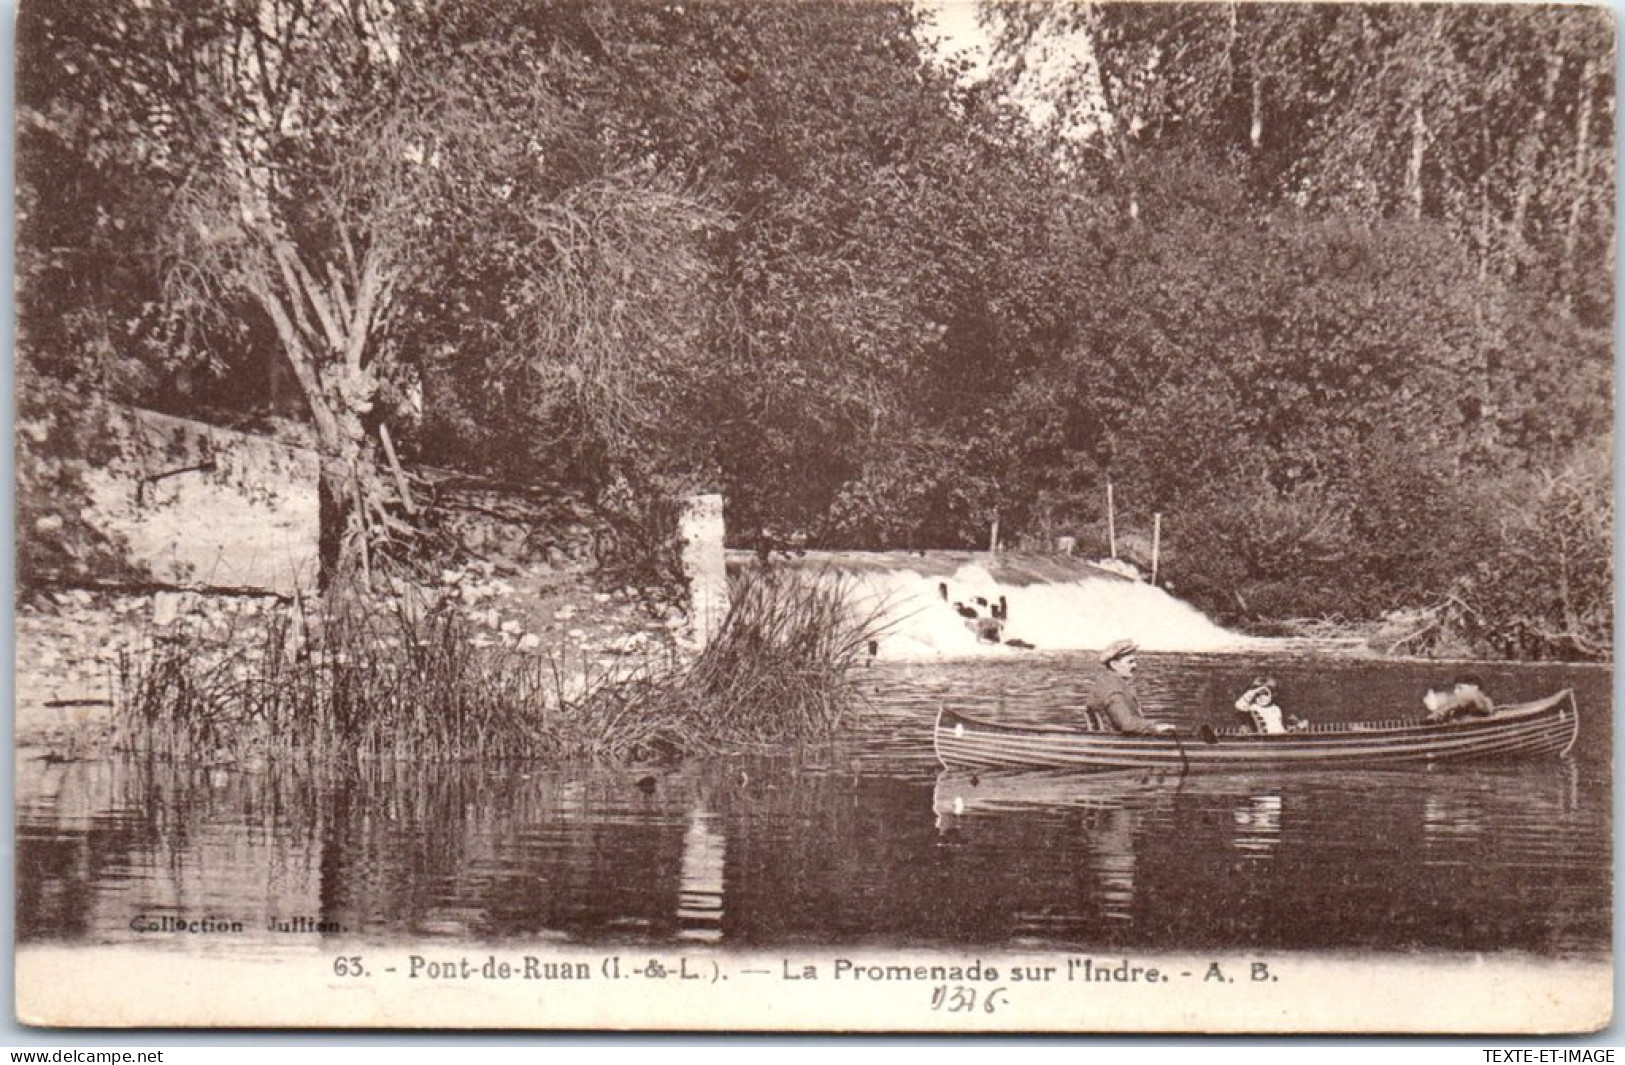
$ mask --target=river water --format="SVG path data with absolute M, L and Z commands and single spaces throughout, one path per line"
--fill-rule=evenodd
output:
M 875 663 L 860 678 L 871 707 L 855 730 L 829 746 L 657 770 L 547 770 L 530 766 L 378 766 L 363 771 L 215 770 L 125 759 L 61 763 L 18 752 L 16 932 L 23 943 L 127 944 L 148 939 L 169 920 L 238 923 L 250 939 L 276 940 L 283 932 L 514 943 L 706 943 L 758 948 L 804 944 L 1015 948 L 1521 951 L 1554 958 L 1606 958 L 1611 938 L 1611 671 L 1599 667 L 1481 664 L 1472 667 L 1498 702 L 1517 702 L 1571 686 L 1578 694 L 1582 734 L 1570 758 L 1396 772 L 1318 772 L 1156 779 L 1127 775 L 1034 775 L 983 782 L 940 772 L 930 749 L 931 722 L 941 704 L 1010 722 L 1065 722 L 1076 703 L 1086 656 L 1059 652 L 947 663 Z M 1233 724 L 1232 701 L 1257 673 L 1273 674 L 1285 710 L 1320 721 L 1385 718 L 1419 710 L 1424 686 L 1450 678 L 1453 666 L 1330 655 L 1142 655 L 1140 685 L 1151 714 L 1189 726 Z

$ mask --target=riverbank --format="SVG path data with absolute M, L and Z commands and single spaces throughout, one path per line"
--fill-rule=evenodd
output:
M 283 692 L 266 714 L 287 717 L 293 735 L 307 739 L 327 695 L 347 684 L 345 699 L 375 710 L 334 710 L 342 718 L 411 705 L 409 734 L 457 746 L 445 723 L 461 714 L 483 737 L 493 716 L 523 736 L 497 745 L 503 755 L 663 758 L 708 740 L 703 732 L 623 746 L 601 742 L 608 724 L 659 716 L 697 652 L 687 612 L 656 588 L 604 587 L 586 566 L 527 568 L 482 562 L 444 569 L 434 579 L 363 596 L 331 618 L 333 603 L 265 594 L 132 589 L 63 589 L 37 596 L 17 610 L 17 744 L 68 759 L 115 741 L 115 711 L 144 701 L 149 725 L 167 699 L 207 727 L 183 729 L 209 748 L 189 756 L 232 760 L 288 739 L 269 735 L 254 715 L 270 690 Z M 819 622 L 766 612 L 756 619 L 821 657 L 811 670 L 773 658 L 758 631 L 710 658 L 702 687 L 713 694 L 737 690 L 723 675 L 765 678 L 752 691 L 778 690 L 796 701 L 808 675 L 837 674 L 864 658 L 903 662 L 1007 660 L 1052 652 L 1089 652 L 1124 637 L 1153 652 L 1231 655 L 1290 653 L 1487 664 L 1454 644 L 1406 639 L 1418 617 L 1398 614 L 1375 626 L 1300 621 L 1266 636 L 1227 630 L 1160 588 L 1101 564 L 1068 557 L 966 552 L 815 552 L 762 564 L 754 555 L 734 551 L 726 561 L 734 585 L 770 577 L 820 595 Z M 738 729 L 738 714 L 688 705 L 687 718 Z M 389 727 L 365 729 L 368 749 L 380 749 Z M 432 643 L 438 657 L 427 663 L 411 655 Z M 818 720 L 843 716 L 833 699 Z M 846 623 L 861 616 L 861 635 Z
M 127 594 L 70 592 L 31 613 L 21 667 L 47 682 L 61 657 L 72 664 L 55 675 L 82 690 L 74 697 L 46 697 L 38 684 L 19 713 L 18 744 L 43 747 L 57 760 L 74 760 L 106 747 L 143 751 L 211 767 L 250 766 L 274 760 L 538 760 L 544 762 L 662 763 L 740 745 L 793 743 L 829 735 L 857 706 L 849 671 L 867 654 L 875 620 L 853 605 L 843 584 L 784 573 L 749 574 L 735 581 L 728 610 L 702 647 L 693 642 L 685 616 L 628 590 L 588 592 L 585 582 L 555 582 L 544 596 L 484 569 L 445 571 L 436 587 L 401 586 L 394 592 L 333 589 L 319 602 L 237 601 L 189 594 L 179 605 L 165 592 L 148 604 Z
M 203 670 L 223 662 L 239 682 L 251 677 L 275 650 L 294 658 L 317 649 L 323 636 L 322 599 L 248 592 L 193 591 L 164 588 L 77 587 L 44 592 L 18 605 L 15 618 L 16 662 L 14 733 L 16 743 L 67 750 L 106 734 L 116 709 L 131 699 L 132 670 L 160 655 L 181 651 Z M 390 591 L 367 596 L 362 605 L 367 614 L 411 628 L 436 612 L 457 617 L 469 647 L 481 653 L 546 664 L 561 692 L 580 694 L 592 678 L 643 671 L 668 664 L 684 651 L 687 617 L 677 605 L 645 588 L 601 586 L 587 567 L 506 566 L 477 562 L 442 570 L 433 581 L 394 584 Z

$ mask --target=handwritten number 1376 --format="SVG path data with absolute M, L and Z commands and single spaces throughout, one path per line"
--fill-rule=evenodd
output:
M 938 985 L 932 991 L 932 1010 L 953 1013 L 974 1012 L 978 1006 L 978 991 L 974 987 Z M 1005 989 L 1001 987 L 990 990 L 981 998 L 980 1005 L 983 1012 L 993 1013 L 1007 1000 Z

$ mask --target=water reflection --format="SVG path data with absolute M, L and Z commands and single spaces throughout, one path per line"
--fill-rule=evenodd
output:
M 941 773 L 933 789 L 934 826 L 961 846 L 997 848 L 1006 886 L 1015 886 L 1013 933 L 1025 939 L 1065 930 L 1117 942 L 1212 943 L 1419 945 L 1441 938 L 1482 945 L 1521 920 L 1510 911 L 1533 903 L 1526 877 L 1531 867 L 1555 871 L 1541 888 L 1550 920 L 1534 937 L 1530 950 L 1569 940 L 1581 926 L 1591 925 L 1601 944 L 1608 923 L 1605 892 L 1586 884 L 1581 866 L 1600 871 L 1607 845 L 1594 835 L 1598 810 L 1579 809 L 1576 766 L 1555 762 L 1411 772 L 1180 776 L 1125 773 Z M 1057 922 L 1049 892 L 1023 888 L 1042 883 L 1063 839 L 1093 875 L 1066 922 Z
M 1457 776 L 1450 787 L 1428 792 L 1422 810 L 1423 845 L 1419 860 L 1431 865 L 1471 865 L 1493 852 L 1499 860 L 1531 866 L 1563 858 L 1564 843 L 1585 847 L 1584 842 L 1572 838 L 1570 827 L 1579 808 L 1578 767 L 1570 761 L 1542 767 L 1540 773 L 1508 774 L 1483 773 Z
M 699 802 L 689 810 L 687 831 L 684 836 L 679 885 L 678 918 L 680 927 L 677 938 L 714 943 L 722 938 L 726 840 L 717 823 L 716 815 Z
M 1235 811 L 1233 820 L 1238 829 L 1232 844 L 1247 857 L 1267 860 L 1281 839 L 1282 797 L 1278 794 L 1258 794 L 1247 797 Z
M 1089 811 L 1078 823 L 1095 881 L 1092 902 L 1102 919 L 1130 922 L 1136 917 L 1136 874 L 1140 849 L 1161 846 L 1144 838 L 1147 831 L 1177 819 L 1180 804 L 1213 802 L 1228 809 L 1233 830 L 1224 842 L 1249 859 L 1267 860 L 1281 841 L 1283 797 L 1247 777 L 1204 778 L 1145 771 L 1086 773 L 1059 771 L 973 773 L 944 770 L 935 784 L 933 803 L 938 831 L 947 834 L 960 833 L 967 815 L 1042 816 L 1045 812 Z M 1054 927 L 1047 917 L 1038 924 Z
M 1135 842 L 1139 827 L 1139 818 L 1136 812 L 1127 808 L 1116 808 L 1104 812 L 1099 827 L 1092 837 L 1095 851 L 1093 865 L 1101 887 L 1100 897 L 1103 917 L 1114 920 L 1132 920 L 1135 900 Z
M 18 936 L 128 943 L 137 917 L 231 918 L 264 936 L 272 925 L 373 936 L 745 944 L 887 942 L 967 946 L 1021 944 L 1135 948 L 1521 949 L 1546 954 L 1606 951 L 1610 936 L 1611 876 L 1606 705 L 1582 698 L 1588 759 L 1404 773 L 1293 773 L 1202 777 L 1152 773 L 939 775 L 930 757 L 929 729 L 944 683 L 961 692 L 978 679 L 995 716 L 1047 720 L 1072 674 L 1027 669 L 974 675 L 939 669 L 908 699 L 896 694 L 844 748 L 818 752 L 818 764 L 791 758 L 690 765 L 673 772 L 544 771 L 529 767 L 379 765 L 294 773 L 283 768 L 203 770 L 131 759 L 65 764 L 25 759 L 18 764 Z M 1163 678 L 1165 689 L 1226 688 L 1197 669 Z M 875 684 L 899 684 L 876 667 Z

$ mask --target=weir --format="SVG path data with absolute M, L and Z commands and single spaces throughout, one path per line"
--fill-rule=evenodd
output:
M 1085 560 L 1067 556 L 969 552 L 811 552 L 773 564 L 851 582 L 859 606 L 883 611 L 889 624 L 878 643 L 877 657 L 898 660 L 1021 654 L 1041 651 L 1098 649 L 1118 639 L 1131 638 L 1147 651 L 1209 652 L 1253 650 L 1267 642 L 1227 630 L 1164 589 Z M 730 568 L 743 569 L 755 564 L 751 555 L 735 552 L 729 558 Z

